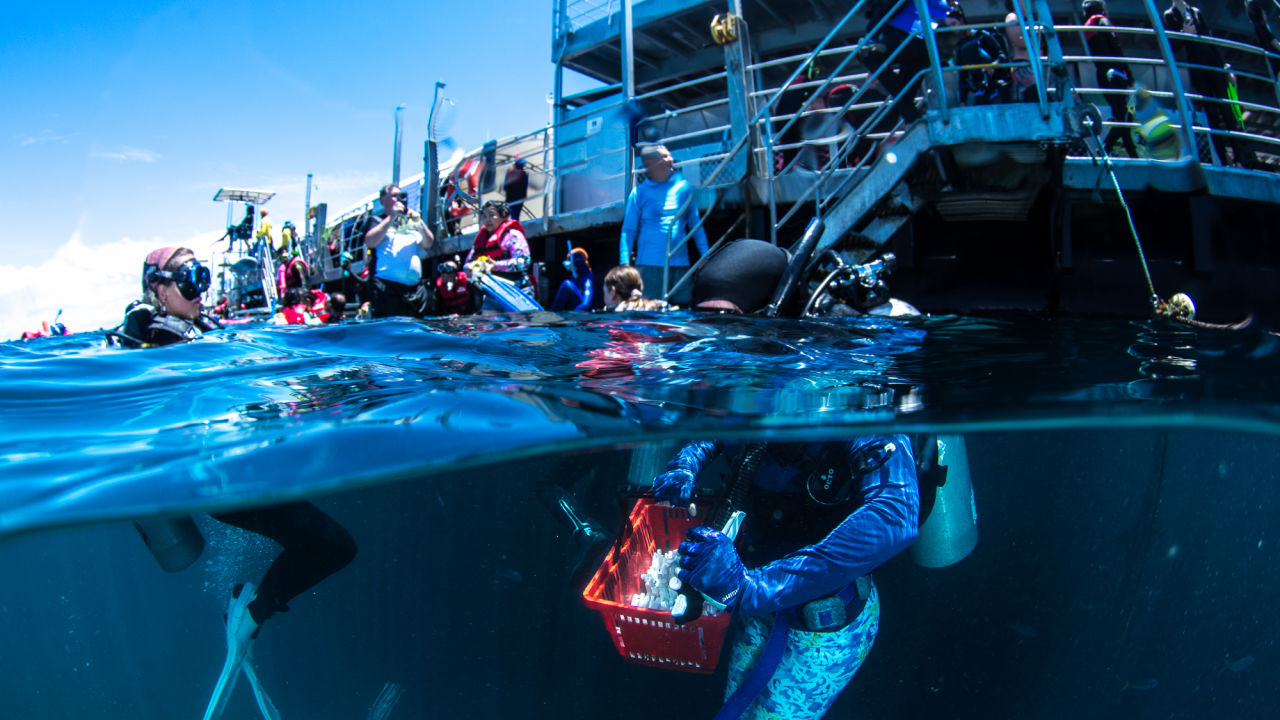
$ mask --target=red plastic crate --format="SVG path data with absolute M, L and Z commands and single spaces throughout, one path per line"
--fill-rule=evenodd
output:
M 583 597 L 587 606 L 600 612 L 609 634 L 621 656 L 629 662 L 656 667 L 709 675 L 715 670 L 730 620 L 727 611 L 715 616 L 705 615 L 693 622 L 681 626 L 673 622 L 669 611 L 633 607 L 629 603 L 632 594 L 643 591 L 643 581 L 639 578 L 648 568 L 655 550 L 673 550 L 684 540 L 686 531 L 697 523 L 685 508 L 662 507 L 648 497 L 638 500 L 629 517 L 632 532 L 615 551 L 608 554 L 584 590 Z

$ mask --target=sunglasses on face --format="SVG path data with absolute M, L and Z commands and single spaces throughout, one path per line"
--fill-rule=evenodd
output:
M 180 268 L 171 271 L 165 270 L 153 270 L 150 276 L 155 279 L 172 281 L 182 296 L 189 301 L 194 300 L 209 288 L 211 283 L 211 275 L 209 269 L 201 264 L 196 260 L 192 259 L 184 263 Z

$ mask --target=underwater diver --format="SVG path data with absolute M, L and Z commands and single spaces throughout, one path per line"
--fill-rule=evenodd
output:
M 735 447 L 703 440 L 685 445 L 652 482 L 656 499 L 687 507 L 694 501 L 699 474 L 718 453 L 733 457 L 734 475 L 751 484 L 745 504 L 742 553 L 726 533 L 708 526 L 694 527 L 680 546 L 680 580 L 731 611 L 741 624 L 731 651 L 725 708 L 716 718 L 821 718 L 867 657 L 879 628 L 880 600 L 869 573 L 916 540 L 920 500 L 912 445 L 905 435 L 860 437 L 849 442 L 748 444 Z
M 356 542 L 347 530 L 310 502 L 294 501 L 274 505 L 209 513 L 213 519 L 274 540 L 283 548 L 256 586 L 250 582 L 235 585 L 226 615 L 227 657 L 204 717 L 208 720 L 220 717 L 241 670 L 248 676 L 263 713 L 269 717 L 270 701 L 262 690 L 249 658 L 252 643 L 264 623 L 276 614 L 289 610 L 288 602 L 349 564 L 356 554 Z M 169 345 L 198 338 L 203 332 L 218 327 L 216 321 L 202 314 L 201 293 L 209 287 L 209 274 L 189 249 L 167 247 L 150 252 L 143 266 L 143 300 L 130 305 L 122 331 L 109 334 L 133 348 Z M 189 517 L 169 520 L 155 519 L 136 522 L 139 532 L 165 570 L 174 571 L 190 566 L 202 552 L 205 542 Z
M 567 257 L 563 264 L 572 276 L 568 279 L 564 280 L 558 289 L 551 307 L 551 311 L 586 311 L 590 309 L 593 295 L 592 271 L 586 250 L 581 248 L 571 248 Z
M 918 535 L 920 493 L 914 447 L 905 435 L 860 437 L 846 442 L 724 444 L 701 440 L 685 445 L 651 483 L 656 499 L 684 506 L 693 503 L 700 473 L 718 453 L 733 457 L 726 502 L 747 513 L 741 555 L 729 535 L 711 526 L 694 527 L 680 546 L 680 580 L 735 614 L 740 626 L 731 653 L 725 706 L 716 718 L 821 718 L 867 657 L 879 628 L 880 600 L 869 573 L 912 544 Z M 786 301 L 776 296 L 793 258 L 786 251 L 760 240 L 743 239 L 726 246 L 709 260 L 693 281 L 694 310 L 751 314 Z M 807 256 L 804 239 L 797 244 L 800 265 Z M 820 223 L 806 231 L 814 239 L 821 233 Z

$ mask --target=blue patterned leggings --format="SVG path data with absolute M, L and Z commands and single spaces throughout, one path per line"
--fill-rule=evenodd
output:
M 816 720 L 824 715 L 867 657 L 878 632 L 880 612 L 879 594 L 872 584 L 870 595 L 858 617 L 842 630 L 828 633 L 814 633 L 793 628 L 789 630 L 786 645 L 779 666 L 764 690 L 741 716 L 745 720 Z M 773 616 L 741 618 L 740 627 L 731 652 L 726 698 L 740 685 L 762 653 L 774 621 Z

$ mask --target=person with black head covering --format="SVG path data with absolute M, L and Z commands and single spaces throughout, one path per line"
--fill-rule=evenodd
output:
M 750 314 L 763 309 L 772 299 L 777 286 L 789 263 L 789 255 L 779 247 L 757 239 L 741 239 L 725 246 L 710 258 L 694 278 L 692 293 L 693 310 Z

